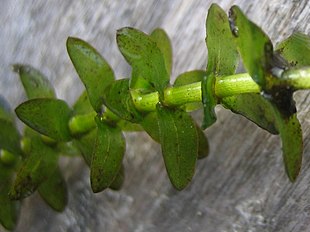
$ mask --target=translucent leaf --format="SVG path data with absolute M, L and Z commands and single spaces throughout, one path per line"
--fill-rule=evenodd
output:
M 142 120 L 142 116 L 141 113 L 137 111 L 133 102 L 129 89 L 129 79 L 123 79 L 121 80 L 117 80 L 110 84 L 106 90 L 104 94 L 104 104 L 114 113 L 119 117 L 125 120 L 136 123 Z
M 86 88 L 90 102 L 96 112 L 100 112 L 103 101 L 103 94 L 105 89 L 114 79 L 114 75 L 113 71 L 109 65 L 99 53 L 90 45 L 86 42 L 82 40 L 77 38 L 69 37 L 67 41 L 67 50 L 71 60 L 79 76 Z
M 112 127 L 97 117 L 96 121 L 98 129 L 97 132 L 97 137 L 95 143 L 94 150 L 91 163 L 91 171 L 90 175 L 91 181 L 91 185 L 93 192 L 97 193 L 109 187 L 113 182 L 117 176 L 121 168 L 122 162 L 123 157 L 125 152 L 125 140 L 120 129 L 116 127 Z
M 38 70 L 28 65 L 16 64 L 14 65 L 13 66 L 13 70 L 19 74 L 20 78 L 21 81 L 25 90 L 28 99 L 41 98 L 55 98 L 55 92 L 53 87 L 47 78 Z
M 274 106 L 269 103 L 262 95 L 253 93 L 249 93 L 247 94 L 241 94 L 221 99 L 221 104 L 226 108 L 230 109 L 235 113 L 240 114 L 244 116 L 262 128 L 273 134 L 279 134 L 275 126 Z
M 264 89 L 266 84 L 265 76 L 267 71 L 271 68 L 270 63 L 272 59 L 273 55 L 273 46 L 269 38 L 262 30 L 262 29 L 248 19 L 243 13 L 238 6 L 233 6 L 230 10 L 230 16 L 232 33 L 235 37 L 236 42 L 244 65 L 246 69 L 255 82 Z
M 0 163 L 0 206 L 1 204 L 0 211 L 0 224 L 2 224 L 4 228 L 9 229 L 7 230 L 12 230 L 15 228 L 17 221 L 18 218 L 20 205 L 18 201 L 11 201 L 11 199 L 9 199 L 9 195 L 8 195 L 10 187 L 12 183 L 12 178 L 13 172 L 12 170 L 7 168 Z
M 159 28 L 156 28 L 150 35 L 153 40 L 154 40 L 161 51 L 164 57 L 166 69 L 169 75 L 171 74 L 172 66 L 172 49 L 170 40 L 168 36 L 164 30 Z
M 68 125 L 71 115 L 71 111 L 67 104 L 63 101 L 58 99 L 46 99 L 43 98 L 39 99 L 33 99 L 25 102 L 18 106 L 15 111 L 18 117 L 27 125 L 40 133 L 50 137 L 58 141 L 67 141 L 71 139 L 70 131 Z
M 63 211 L 68 201 L 68 194 L 66 184 L 62 175 L 59 169 L 60 168 L 56 168 L 54 172 L 50 175 L 46 181 L 45 181 L 39 186 L 38 191 L 40 195 L 48 205 L 57 211 Z
M 15 200 L 19 200 L 28 196 L 34 192 L 38 187 L 52 175 L 57 167 L 57 159 L 58 157 L 55 151 L 51 148 L 43 143 L 39 135 L 31 137 L 31 148 L 30 152 L 23 162 L 17 173 L 16 178 L 12 187 L 9 194 L 11 199 Z
M 126 27 L 128 28 L 123 28 L 117 31 L 117 43 L 120 50 L 123 55 L 127 61 L 132 67 L 132 75 L 131 79 L 130 88 L 134 89 L 138 89 L 154 91 L 158 91 L 162 98 L 164 89 L 169 83 L 169 76 L 166 67 L 164 56 L 157 44 L 150 36 L 136 29 Z
M 216 77 L 219 76 L 231 75 L 234 74 L 238 63 L 238 55 L 236 46 L 232 37 L 228 18 L 225 12 L 216 4 L 212 4 L 208 12 L 206 23 L 206 43 L 208 50 L 208 61 L 206 74 L 202 81 L 202 99 L 204 110 L 204 118 L 202 127 L 205 129 L 210 126 L 216 121 L 216 117 L 214 109 L 218 102 L 218 100 L 215 95 L 214 88 Z
M 198 155 L 198 149 L 199 145 L 198 136 L 195 123 L 187 113 L 178 109 L 170 109 L 159 104 L 157 106 L 158 122 L 159 128 L 160 142 L 167 172 L 171 182 L 176 189 L 181 190 L 185 188 L 191 180 L 194 174 L 195 166 Z
M 305 66 L 309 66 L 310 64 L 310 36 L 299 32 L 294 32 L 291 36 L 280 43 L 276 48 L 276 53 L 280 54 L 283 57 L 289 62 L 291 67 L 292 66 L 298 68 Z

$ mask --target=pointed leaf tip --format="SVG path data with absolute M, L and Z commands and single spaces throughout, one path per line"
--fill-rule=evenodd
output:
M 13 71 L 14 71 L 19 74 L 20 78 L 21 81 L 25 90 L 28 99 L 41 98 L 55 98 L 56 96 L 55 92 L 53 87 L 46 76 L 45 76 L 38 70 L 29 65 L 19 64 L 14 64 L 13 67 Z
M 61 100 L 57 99 L 41 98 L 29 100 L 19 105 L 15 110 L 18 117 L 26 124 L 33 129 L 40 133 L 50 137 L 58 141 L 69 141 L 71 138 L 71 134 L 68 125 L 71 115 L 71 110 L 67 104 L 67 103 Z
M 114 75 L 113 71 L 110 66 L 107 62 L 91 45 L 84 41 L 80 39 L 72 37 L 69 37 L 66 44 L 68 53 L 71 60 L 77 72 L 87 91 L 90 103 L 96 112 L 101 112 L 101 108 L 103 103 L 103 94 L 105 89 L 114 79 Z
M 102 191 L 110 186 L 118 175 L 121 168 L 122 162 L 123 157 L 125 152 L 125 140 L 121 131 L 118 127 L 112 127 L 108 125 L 98 117 L 96 117 L 97 128 L 97 137 L 95 143 L 93 155 L 92 155 L 90 179 L 91 179 L 91 186 L 94 193 Z
M 159 138 L 162 149 L 163 157 L 170 181 L 177 190 L 182 190 L 189 184 L 194 174 L 196 162 L 198 156 L 199 142 L 195 123 L 191 117 L 184 111 L 177 109 L 171 109 L 161 105 L 162 104 L 157 104 L 157 110 L 159 130 Z
M 126 27 L 117 31 L 117 43 L 120 51 L 126 60 L 132 67 L 132 75 L 130 85 L 131 89 L 140 89 L 144 91 L 153 91 L 155 90 L 159 92 L 161 97 L 163 96 L 163 92 L 169 83 L 169 75 L 166 66 L 165 57 L 160 48 L 151 36 L 146 34 L 143 32 L 133 28 Z

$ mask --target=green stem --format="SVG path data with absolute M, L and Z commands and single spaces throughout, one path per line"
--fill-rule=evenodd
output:
M 96 113 L 95 111 L 90 113 L 81 115 L 76 115 L 71 118 L 69 122 L 69 128 L 71 132 L 72 135 L 80 135 L 88 132 L 96 127 L 96 124 L 94 119 L 96 115 Z M 106 110 L 103 115 L 104 120 L 116 122 L 120 120 L 120 118 L 108 109 L 106 107 Z
M 217 77 L 215 84 L 215 93 L 218 98 L 222 98 L 244 93 L 260 93 L 261 91 L 260 87 L 256 84 L 248 73 L 242 73 L 229 76 L 221 77 Z M 180 106 L 189 103 L 202 101 L 201 88 L 201 82 L 197 82 L 191 84 L 175 87 L 168 87 L 164 92 L 164 104 L 172 106 Z M 273 81 L 273 86 L 282 86 L 284 85 L 289 86 L 296 90 L 306 89 L 310 89 L 310 67 L 300 69 L 284 71 L 281 77 Z M 136 108 L 141 111 L 146 112 L 154 111 L 159 100 L 158 93 L 154 92 L 147 94 L 140 94 L 135 91 L 132 91 L 132 95 Z
M 310 68 L 308 67 L 304 67 L 306 68 L 296 69 L 292 69 L 284 72 L 281 77 L 282 82 L 288 86 L 292 86 L 295 90 L 299 90 L 308 89 L 310 88 Z
M 221 77 L 217 77 L 215 84 L 215 93 L 218 98 L 222 98 L 244 93 L 260 93 L 261 91 L 260 87 L 256 84 L 248 73 L 242 73 L 229 76 Z M 171 106 L 180 106 L 189 103 L 198 102 L 202 102 L 201 85 L 201 81 L 177 87 L 169 87 L 164 90 L 164 104 Z M 303 69 L 290 70 L 283 72 L 281 78 L 273 79 L 272 86 L 290 86 L 295 90 L 310 89 L 310 68 L 301 68 Z M 159 100 L 159 96 L 158 92 L 154 92 L 146 94 L 142 94 L 138 91 L 132 90 L 131 93 L 136 108 L 142 112 L 150 112 L 156 110 L 156 105 Z M 69 123 L 69 127 L 73 135 L 78 135 L 86 132 L 92 129 L 96 126 L 94 121 L 95 113 L 91 113 L 86 115 L 77 115 L 72 118 Z M 103 116 L 107 120 L 111 120 L 116 122 L 120 120 L 117 116 L 109 110 L 107 108 Z
M 215 85 L 215 92 L 218 97 L 221 98 L 237 94 L 244 93 L 255 92 L 260 93 L 260 88 L 247 73 L 243 73 L 224 77 L 217 78 Z M 164 104 L 174 106 L 178 106 L 183 105 L 187 103 L 198 102 L 202 102 L 201 87 L 201 82 L 196 82 L 191 84 L 175 87 L 168 87 L 164 92 Z M 138 110 L 146 112 L 154 111 L 159 100 L 157 91 L 147 94 L 142 95 L 133 90 L 132 94 L 135 105 Z
M 92 112 L 88 114 L 86 114 L 73 116 L 70 120 L 69 123 L 69 128 L 71 132 L 72 135 L 80 135 L 89 131 L 94 128 L 95 128 L 96 124 L 95 125 L 94 117 L 96 116 L 96 112 Z

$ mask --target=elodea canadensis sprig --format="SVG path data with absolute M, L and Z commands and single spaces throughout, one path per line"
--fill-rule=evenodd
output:
M 132 68 L 131 77 L 126 79 L 116 79 L 113 70 L 105 59 L 88 43 L 78 38 L 69 37 L 66 43 L 68 54 L 77 73 L 85 86 L 85 90 L 71 108 L 64 100 L 57 99 L 53 86 L 42 73 L 29 65 L 16 64 L 12 67 L 19 75 L 28 99 L 15 108 L 16 116 L 26 125 L 22 134 L 17 129 L 15 123 L 16 117 L 3 97 L 0 102 L 0 203 L 0 223 L 11 231 L 16 225 L 20 201 L 37 190 L 42 198 L 55 210 L 62 211 L 67 203 L 67 187 L 57 162 L 61 155 L 82 156 L 90 169 L 90 181 L 93 192 L 100 192 L 108 188 L 119 190 L 124 180 L 124 169 L 123 160 L 126 144 L 122 131 L 145 131 L 157 142 L 161 145 L 162 153 L 169 178 L 173 186 L 178 190 L 184 189 L 192 179 L 198 159 L 204 158 L 208 155 L 209 145 L 204 130 L 213 125 L 216 120 L 215 106 L 219 104 L 235 113 L 240 114 L 272 134 L 278 134 L 281 138 L 285 170 L 290 181 L 295 181 L 300 171 L 303 149 L 302 132 L 293 96 L 293 92 L 310 88 L 310 36 L 298 32 L 294 33 L 275 47 L 267 35 L 255 24 L 249 20 L 237 6 L 233 6 L 227 15 L 218 5 L 214 4 L 209 9 L 206 24 L 206 42 L 208 53 L 206 70 L 193 70 L 180 74 L 172 85 L 170 79 L 172 64 L 172 51 L 168 35 L 161 29 L 156 29 L 149 34 L 130 27 L 120 28 L 115 35 L 119 50 Z M 203 109 L 204 117 L 202 125 L 198 125 L 188 112 Z M 247 73 L 236 73 L 237 66 L 241 59 Z

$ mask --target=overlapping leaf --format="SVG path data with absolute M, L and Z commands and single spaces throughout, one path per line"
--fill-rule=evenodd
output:
M 165 64 L 166 68 L 166 70 L 168 73 L 169 76 L 171 74 L 172 66 L 172 49 L 170 40 L 168 36 L 164 30 L 159 28 L 156 28 L 150 35 L 153 40 L 154 40 L 161 51 L 164 57 Z
M 20 203 L 16 201 L 11 201 L 8 194 L 10 189 L 10 185 L 12 184 L 12 177 L 13 171 L 3 166 L 0 161 L 0 206 L 1 204 L 0 211 L 0 222 L 5 228 L 9 230 L 13 230 L 15 228 L 17 221 L 19 213 L 19 209 Z
M 73 108 L 73 113 L 76 115 L 80 114 L 80 115 L 84 114 L 88 114 L 92 112 L 93 110 L 92 105 L 90 103 L 87 93 L 87 91 L 83 91 L 83 92 L 74 104 L 72 108 Z
M 159 127 L 158 122 L 158 117 L 156 112 L 150 112 L 144 117 L 142 122 L 141 123 L 141 124 L 143 128 L 148 134 L 152 139 L 159 143 L 160 141 Z
M 268 36 L 263 32 L 261 28 L 248 19 L 243 13 L 238 6 L 233 6 L 230 10 L 230 16 L 232 31 L 235 36 L 235 40 L 237 44 L 244 65 L 246 69 L 256 83 L 264 89 L 266 84 L 266 70 L 270 68 L 270 61 L 272 60 L 273 52 L 273 46 Z
M 0 126 L 1 130 L 0 137 L 0 149 L 3 149 L 8 151 L 14 154 L 14 155 L 18 155 L 22 153 L 21 152 L 19 144 L 20 139 L 20 135 L 16 127 L 13 113 L 10 108 L 9 105 L 4 98 L 0 97 Z
M 78 148 L 81 152 L 84 159 L 87 165 L 90 167 L 93 153 L 94 145 L 94 141 L 96 140 L 97 134 L 97 126 L 96 128 L 78 138 L 74 139 L 73 142 Z
M 215 80 L 217 76 L 231 75 L 234 74 L 237 67 L 238 61 L 238 55 L 237 50 L 232 37 L 229 23 L 228 18 L 225 12 L 216 4 L 212 4 L 208 12 L 206 24 L 206 34 L 207 32 L 206 42 L 208 49 L 208 61 L 206 75 L 202 81 L 202 100 L 204 109 L 204 113 L 203 128 L 206 128 L 210 126 L 216 121 L 216 117 L 215 113 L 214 108 L 218 102 L 217 98 L 214 91 Z
M 305 66 L 309 66 L 310 64 L 310 39 L 309 35 L 303 34 L 299 32 L 294 32 L 291 36 L 280 43 L 276 48 L 276 53 L 280 54 L 283 57 L 289 62 L 290 66 L 298 68 Z
M 67 141 L 71 139 L 70 131 L 68 125 L 71 115 L 71 110 L 65 102 L 61 100 L 57 99 L 38 98 L 27 101 L 18 106 L 15 111 L 18 117 L 27 125 L 40 133 L 50 137 L 58 141 Z
M 262 128 L 273 134 L 279 134 L 275 126 L 275 117 L 273 111 L 274 106 L 269 103 L 262 95 L 253 93 L 248 93 L 246 94 L 241 94 L 221 99 L 221 104 L 225 107 L 231 110 L 235 113 L 240 114 L 244 116 Z
M 296 114 L 293 114 L 288 117 L 284 115 L 274 106 L 274 110 L 276 118 L 276 125 L 280 135 L 282 143 L 283 157 L 286 172 L 288 177 L 289 177 L 290 181 L 294 182 L 299 174 L 302 162 L 303 147 L 303 143 L 301 126 Z
M 141 89 L 147 91 L 158 91 L 162 99 L 164 89 L 169 83 L 169 77 L 164 56 L 156 42 L 152 37 L 136 29 L 127 27 L 121 29 L 117 31 L 117 42 L 119 49 L 127 61 L 132 67 L 132 75 L 130 84 L 130 88 L 135 89 Z
M 122 160 L 125 152 L 125 141 L 121 131 L 118 127 L 113 127 L 107 124 L 98 117 L 96 118 L 97 128 L 97 137 L 95 142 L 94 151 L 92 157 L 90 179 L 91 177 L 91 186 L 94 193 L 99 192 L 109 187 L 113 182 L 119 173 L 122 164 Z
M 28 65 L 16 64 L 13 67 L 14 71 L 18 73 L 21 81 L 25 90 L 28 99 L 41 98 L 55 98 L 55 92 L 53 87 L 50 83 L 48 79 L 38 70 Z
M 302 160 L 302 135 L 300 125 L 296 115 L 296 110 L 295 103 L 292 97 L 292 90 L 289 88 L 273 87 L 270 82 L 274 78 L 280 78 L 277 76 L 271 76 L 271 69 L 278 65 L 276 59 L 270 39 L 267 36 L 261 29 L 247 18 L 237 6 L 233 6 L 230 11 L 232 23 L 232 31 L 235 35 L 237 45 L 245 67 L 248 71 L 255 82 L 257 82 L 268 96 L 265 100 L 261 100 L 263 96 L 258 96 L 252 95 L 246 97 L 255 101 L 251 104 L 256 103 L 258 107 L 252 108 L 247 116 L 261 126 L 271 132 L 279 132 L 282 142 L 284 164 L 285 164 L 287 174 L 290 180 L 294 181 L 299 173 Z M 244 108 L 244 100 L 236 99 L 233 101 L 228 100 L 228 105 L 237 105 L 241 112 Z M 264 109 L 264 116 L 261 121 L 256 115 L 259 111 L 259 108 Z M 303 59 L 303 57 L 294 56 L 291 52 L 292 58 Z
M 196 127 L 198 138 L 198 159 L 202 159 L 207 157 L 209 153 L 209 143 L 207 138 L 202 129 L 196 125 Z
M 43 143 L 39 135 L 32 135 L 31 138 L 30 152 L 25 159 L 18 171 L 13 185 L 10 191 L 10 198 L 15 200 L 19 200 L 28 196 L 32 193 L 45 181 L 52 175 L 57 167 L 57 159 L 58 157 L 55 151 L 51 148 Z
M 181 190 L 185 188 L 191 180 L 194 174 L 195 166 L 198 155 L 199 141 L 195 123 L 191 117 L 184 111 L 177 109 L 171 109 L 163 106 L 159 103 L 156 108 L 157 110 L 159 130 L 159 137 L 166 168 L 171 182 L 176 189 Z
M 40 195 L 48 205 L 57 211 L 63 211 L 68 201 L 68 196 L 67 187 L 63 177 L 59 169 L 60 168 L 56 168 L 53 173 L 49 176 L 47 180 L 45 181 L 39 186 L 38 191 Z
M 15 120 L 15 115 L 14 115 L 12 110 L 9 104 L 6 99 L 2 96 L 0 94 L 0 119 L 3 119 L 7 121 L 14 122 Z
M 90 45 L 84 41 L 77 38 L 69 37 L 67 41 L 67 50 L 71 60 L 79 76 L 86 88 L 90 102 L 96 112 L 101 112 L 101 108 L 103 101 L 103 94 L 106 88 L 114 79 L 114 75 L 113 71 L 109 65 L 99 53 Z
M 123 79 L 121 80 L 117 80 L 111 83 L 106 90 L 104 94 L 104 104 L 113 112 L 119 117 L 125 120 L 136 123 L 142 120 L 142 116 L 140 112 L 137 111 L 133 102 L 129 89 L 129 79 Z
M 124 182 L 125 178 L 125 176 L 124 165 L 122 165 L 120 169 L 120 170 L 115 178 L 109 187 L 110 189 L 115 190 L 120 190 Z

